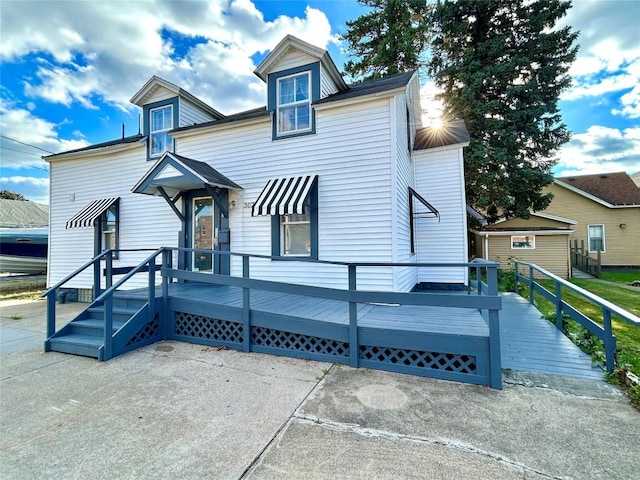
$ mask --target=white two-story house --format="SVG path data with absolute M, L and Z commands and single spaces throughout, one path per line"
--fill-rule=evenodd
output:
M 469 141 L 463 122 L 455 122 L 440 129 L 422 128 L 418 73 L 410 72 L 348 86 L 326 51 L 287 35 L 254 71 L 267 84 L 266 106 L 226 116 L 174 84 L 154 76 L 130 100 L 142 109 L 143 126 L 141 134 L 45 157 L 50 164 L 50 228 L 48 284 L 54 284 L 105 249 L 115 250 L 114 266 L 135 266 L 150 253 L 144 250 L 169 245 L 273 256 L 252 262 L 251 277 L 339 288 L 347 287 L 343 267 L 310 262 L 280 261 L 284 256 L 348 262 L 465 262 L 467 258 L 467 232 L 464 187 L 463 148 Z M 410 291 L 418 284 L 465 284 L 465 269 L 371 267 L 358 272 L 358 289 Z M 241 258 L 182 252 L 176 260 L 184 269 L 239 274 Z M 71 280 L 66 286 L 83 290 L 93 284 L 90 271 Z

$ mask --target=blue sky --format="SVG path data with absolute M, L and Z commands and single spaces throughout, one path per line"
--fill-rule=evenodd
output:
M 197 2 L 155 1 L 4 1 L 0 2 L 0 53 L 1 69 L 0 106 L 0 188 L 16 191 L 37 202 L 48 203 L 48 165 L 39 158 L 47 152 L 59 152 L 121 137 L 123 122 L 127 136 L 137 133 L 139 109 L 128 100 L 154 74 L 173 81 L 226 115 L 266 104 L 266 87 L 252 72 L 264 56 L 285 35 L 289 33 L 328 50 L 340 69 L 346 60 L 338 35 L 346 30 L 345 22 L 365 12 L 355 0 L 281 1 L 257 1 L 245 0 Z M 557 175 L 567 175 L 624 171 L 632 174 L 640 169 L 640 0 L 576 0 L 564 22 L 581 31 L 579 56 L 571 71 L 575 85 L 563 95 L 560 105 L 565 121 L 574 135 L 558 154 Z M 433 104 L 425 102 L 431 113 L 438 110 Z M 426 95 L 433 89 L 427 83 L 423 89 Z

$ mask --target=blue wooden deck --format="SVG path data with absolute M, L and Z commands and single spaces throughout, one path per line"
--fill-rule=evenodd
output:
M 590 356 L 583 352 L 552 323 L 542 317 L 540 312 L 525 299 L 514 293 L 507 293 L 502 295 L 503 301 L 503 307 L 500 313 L 501 356 L 502 368 L 526 372 L 540 373 L 584 379 L 604 381 L 603 369 L 593 366 Z
M 500 313 L 500 337 L 502 369 L 539 373 L 584 379 L 604 381 L 602 369 L 592 367 L 591 358 L 577 347 L 550 322 L 544 319 L 539 311 L 517 294 L 507 293 L 503 296 L 503 308 Z M 360 304 L 358 306 L 358 327 L 364 329 L 383 329 L 387 332 L 407 332 L 424 333 L 457 337 L 487 337 L 489 333 L 486 322 L 477 311 L 462 308 L 398 305 Z M 281 318 L 294 323 L 304 323 L 321 337 L 323 328 L 338 327 L 345 332 L 349 321 L 348 302 L 284 293 L 253 290 L 251 294 L 252 322 L 261 325 L 265 319 Z M 243 302 L 241 287 L 187 283 L 172 283 L 169 289 L 169 310 L 202 316 L 240 321 Z M 207 331 L 187 332 L 179 328 L 172 333 L 174 339 L 210 344 Z M 227 346 L 236 347 L 238 342 L 229 341 Z M 137 292 L 142 298 L 147 294 L 145 290 Z M 462 292 L 456 294 L 467 295 Z

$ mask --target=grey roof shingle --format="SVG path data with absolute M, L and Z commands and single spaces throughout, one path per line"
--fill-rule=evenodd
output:
M 241 189 L 242 187 L 237 184 L 216 170 L 207 163 L 192 159 L 173 153 L 169 154 L 174 157 L 188 167 L 204 178 L 209 182 L 220 185 L 230 186 L 229 187 Z
M 136 135 L 109 141 L 87 146 L 80 148 L 45 156 L 42 158 L 49 159 L 68 154 L 86 151 L 113 146 L 128 144 L 138 142 L 145 136 L 141 134 Z
M 416 71 L 410 71 L 377 79 L 369 80 L 354 84 L 349 85 L 347 90 L 336 93 L 314 102 L 313 105 L 317 105 L 332 102 L 344 100 L 366 95 L 374 94 L 406 86 Z

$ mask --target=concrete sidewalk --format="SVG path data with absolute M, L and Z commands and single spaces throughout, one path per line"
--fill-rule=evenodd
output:
M 9 306 L 0 301 L 0 351 L 0 477 L 9 479 L 74 478 L 115 479 L 179 478 L 183 479 L 294 478 L 546 479 L 550 478 L 637 479 L 640 446 L 640 414 L 631 408 L 617 389 L 600 382 L 507 372 L 503 391 L 455 383 L 258 354 L 249 354 L 177 342 L 162 342 L 103 363 L 82 357 L 42 352 L 42 346 L 6 349 L 5 327 L 40 334 L 44 331 L 44 301 Z M 72 316 L 73 303 L 64 313 Z

